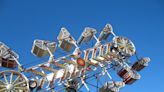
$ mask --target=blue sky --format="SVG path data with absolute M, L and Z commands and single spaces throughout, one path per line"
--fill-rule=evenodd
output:
M 140 56 L 149 56 L 152 60 L 148 68 L 144 69 L 140 74 L 142 75 L 142 79 L 138 81 L 134 84 L 130 86 L 127 86 L 120 91 L 123 92 L 164 92 L 163 85 L 164 71 L 164 48 L 164 40 L 164 1 L 162 0 L 0 0 L 0 41 L 8 45 L 20 55 L 20 62 L 23 64 L 27 64 L 36 59 L 30 52 L 33 40 L 36 39 L 40 39 L 55 40 L 58 34 L 61 27 L 66 27 L 77 40 L 84 27 L 88 26 L 93 27 L 100 30 L 104 27 L 106 23 L 112 23 L 113 27 L 116 34 L 128 37 L 134 42 L 138 52 Z

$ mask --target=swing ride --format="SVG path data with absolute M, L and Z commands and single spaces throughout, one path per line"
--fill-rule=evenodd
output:
M 0 92 L 119 92 L 121 88 L 125 87 L 127 85 L 131 85 L 141 78 L 140 71 L 146 67 L 147 67 L 150 60 L 150 58 L 146 57 L 138 58 L 136 53 L 136 49 L 132 41 L 127 38 L 123 36 L 117 36 L 113 31 L 111 24 L 106 24 L 99 34 L 96 29 L 90 27 L 86 27 L 77 41 L 73 37 L 66 28 L 62 27 L 59 34 L 57 38 L 58 41 L 39 40 L 39 39 L 34 40 L 32 48 L 31 53 L 38 58 L 42 58 L 48 56 L 50 58 L 45 62 L 26 68 L 19 61 L 19 55 L 6 45 L 0 41 L 0 67 L 7 69 L 0 72 Z M 57 54 L 57 50 L 61 50 L 69 54 L 58 57 L 54 56 L 56 52 Z M 130 58 L 137 56 L 136 60 Z M 91 43 L 92 41 L 92 45 L 86 46 L 86 45 Z M 115 78 L 111 76 L 115 74 Z

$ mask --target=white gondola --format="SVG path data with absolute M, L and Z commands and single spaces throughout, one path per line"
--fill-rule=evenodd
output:
M 118 74 L 122 79 L 123 77 L 123 82 L 126 84 L 132 84 L 137 80 L 139 80 L 141 76 L 135 71 L 130 68 L 131 67 L 125 66 L 118 72 Z
M 43 40 L 35 40 L 33 44 L 33 46 L 31 51 L 34 55 L 38 57 L 42 57 L 49 54 L 48 49 L 52 52 L 54 52 L 54 51 L 56 47 L 56 43 L 54 42 L 47 41 Z
M 105 83 L 105 84 L 101 89 L 100 87 L 100 92 L 119 92 L 120 88 L 124 87 L 125 85 L 125 83 L 123 82 L 116 82 L 113 81 L 109 82 Z
M 3 43 L 0 42 L 0 64 L 2 67 L 11 68 L 16 68 L 17 62 L 16 60 L 18 60 L 19 56 L 7 46 Z
M 83 42 L 88 42 L 90 39 L 91 41 L 91 39 L 96 33 L 96 29 L 88 27 L 86 27 L 80 37 L 78 41 L 78 44 L 85 43 Z
M 110 24 L 106 24 L 106 25 L 101 32 L 98 39 L 100 40 L 98 41 L 105 40 L 106 40 L 113 31 L 113 29 L 111 25 Z
M 149 61 L 150 63 L 150 58 L 146 57 L 147 58 L 142 58 L 133 64 L 132 69 L 137 70 L 135 71 L 139 71 L 148 66 Z
M 61 28 L 61 30 L 57 38 L 59 42 L 59 47 L 66 51 L 70 51 L 71 50 L 75 43 L 75 42 L 66 28 Z

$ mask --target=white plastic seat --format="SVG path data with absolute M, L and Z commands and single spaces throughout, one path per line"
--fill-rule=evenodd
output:
M 88 27 L 86 27 L 80 37 L 78 41 L 78 45 L 79 44 L 90 41 L 92 37 L 96 34 L 96 29 Z
M 62 39 L 64 40 L 59 41 L 59 47 L 64 50 L 67 51 L 71 51 L 72 47 L 74 46 L 72 42 L 71 41 L 67 39 Z
M 56 43 L 54 42 L 47 41 L 41 40 L 35 40 L 33 44 L 32 50 L 31 51 L 34 55 L 38 57 L 42 57 L 48 54 L 49 54 L 48 49 L 52 52 L 54 52 L 54 51 L 56 47 Z
M 101 32 L 98 39 L 100 40 L 98 41 L 105 40 L 109 37 L 109 36 L 113 30 L 112 26 L 110 24 L 106 24 L 106 26 L 104 28 Z

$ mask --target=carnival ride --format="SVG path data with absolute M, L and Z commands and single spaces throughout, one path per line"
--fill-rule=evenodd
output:
M 44 56 L 49 55 L 49 60 L 43 63 L 41 63 L 31 67 L 25 68 L 18 62 L 19 57 L 16 53 L 2 42 L 0 44 L 0 66 L 8 69 L 9 70 L 4 70 L 0 72 L 0 92 L 64 92 L 62 91 L 69 92 L 95 92 L 93 91 L 100 92 L 119 92 L 120 88 L 124 87 L 126 85 L 130 85 L 141 78 L 140 74 L 138 72 L 142 70 L 143 68 L 147 67 L 150 60 L 148 57 L 136 58 L 137 60 L 132 65 L 131 57 L 137 56 L 135 47 L 131 40 L 127 38 L 122 36 L 117 36 L 113 31 L 113 27 L 109 24 L 105 24 L 107 25 L 103 28 L 98 37 L 97 36 L 97 30 L 93 28 L 86 27 L 77 42 L 65 27 L 62 28 L 57 38 L 58 42 L 53 41 L 41 40 L 37 40 L 39 39 L 34 40 L 31 52 L 35 56 L 39 58 L 46 57 Z M 61 57 L 55 57 L 54 52 L 59 49 L 69 53 Z M 111 75 L 113 70 L 119 76 L 116 81 Z M 93 40 L 95 40 L 94 44 L 89 46 L 91 47 L 84 46 Z M 83 47 L 88 47 L 84 49 Z

